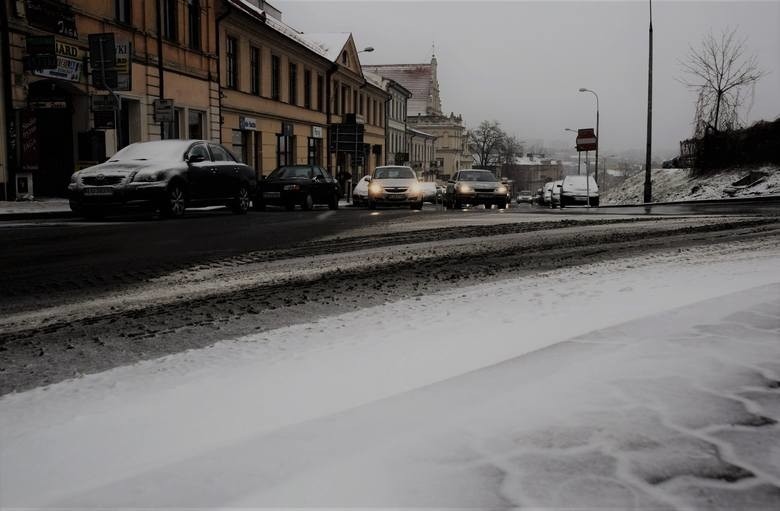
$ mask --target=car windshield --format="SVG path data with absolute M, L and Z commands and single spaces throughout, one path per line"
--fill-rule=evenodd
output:
M 408 167 L 380 167 L 375 170 L 374 177 L 376 179 L 416 179 L 416 175 L 412 169 Z
M 130 144 L 112 156 L 109 161 L 113 162 L 118 161 L 146 160 L 165 161 L 183 161 L 184 156 L 192 141 L 178 140 L 167 140 L 165 141 L 156 141 Z
M 486 171 L 462 171 L 459 175 L 459 181 L 495 182 L 497 181 L 496 177 L 490 172 Z
M 312 168 L 307 166 L 288 166 L 278 168 L 269 175 L 268 179 L 311 179 L 313 176 Z

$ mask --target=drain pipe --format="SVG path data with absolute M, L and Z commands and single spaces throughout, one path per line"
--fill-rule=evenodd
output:
M 221 57 L 220 50 L 221 45 L 220 24 L 231 12 L 231 6 L 226 2 L 224 2 L 225 10 L 215 17 L 215 32 L 217 63 L 217 73 L 218 95 L 219 122 L 218 137 L 219 143 L 222 143 L 222 97 L 223 99 L 221 76 L 221 66 L 220 61 Z
M 16 169 L 16 156 L 15 149 L 10 146 L 11 139 L 10 130 L 16 130 L 15 114 L 13 107 L 11 77 L 10 34 L 8 19 L 9 19 L 6 2 L 4 0 L 0 0 L 0 37 L 3 37 L 2 46 L 2 55 L 0 55 L 2 62 L 2 81 L 4 109 L 4 113 L 3 132 L 0 136 L 4 137 L 6 150 L 6 161 L 4 165 L 0 161 L 0 166 L 3 166 L 6 180 L 3 187 L 4 193 L 4 200 L 8 200 L 9 193 L 8 189 L 12 182 L 11 177 L 11 171 Z
M 163 53 L 162 13 L 162 4 L 161 0 L 156 0 L 156 6 L 157 14 L 156 19 L 157 41 L 157 63 L 159 78 L 158 77 L 159 93 L 159 99 L 164 100 L 164 76 Z M 160 138 L 161 140 L 165 139 L 165 122 L 161 121 L 160 124 Z

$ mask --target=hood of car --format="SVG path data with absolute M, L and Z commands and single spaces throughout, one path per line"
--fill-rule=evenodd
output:
M 475 190 L 492 191 L 502 185 L 498 182 L 490 182 L 468 181 L 459 181 L 458 184 L 461 185 L 467 185 Z
M 100 174 L 107 174 L 111 175 L 122 174 L 128 174 L 143 170 L 152 171 L 169 169 L 177 166 L 175 162 L 143 161 L 121 161 L 117 162 L 107 162 L 84 169 L 79 172 L 82 177 L 91 176 L 96 176 Z
M 409 187 L 413 185 L 418 182 L 416 179 L 408 178 L 402 179 L 375 179 L 370 182 L 380 184 L 383 188 L 394 187 Z

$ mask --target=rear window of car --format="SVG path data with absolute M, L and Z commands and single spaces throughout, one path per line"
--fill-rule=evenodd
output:
M 458 180 L 463 181 L 473 181 L 492 182 L 496 182 L 497 178 L 490 172 L 484 171 L 461 171 L 459 174 Z
M 408 167 L 380 167 L 375 170 L 374 178 L 379 179 L 416 179 L 416 175 L 412 169 Z
M 311 167 L 303 166 L 289 166 L 285 167 L 281 167 L 275 170 L 269 175 L 269 179 L 311 179 L 313 176 L 313 172 Z

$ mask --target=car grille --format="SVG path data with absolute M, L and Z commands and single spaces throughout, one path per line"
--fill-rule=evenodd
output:
M 82 184 L 90 186 L 107 186 L 121 184 L 124 180 L 126 176 L 117 175 L 115 176 L 104 176 L 100 179 L 96 176 L 84 176 L 81 180 Z
M 407 191 L 409 187 L 387 187 L 383 189 L 385 190 L 383 191 L 390 193 L 403 193 Z

